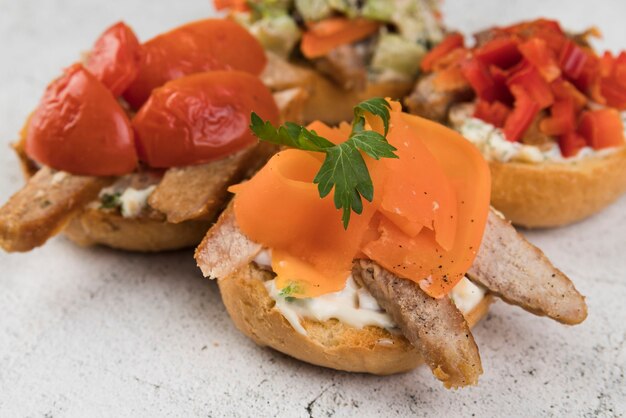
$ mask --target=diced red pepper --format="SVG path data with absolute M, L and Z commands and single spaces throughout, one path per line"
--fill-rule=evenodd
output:
M 612 53 L 606 50 L 600 60 L 600 73 L 603 78 L 610 77 L 613 73 L 615 63 L 615 59 Z
M 610 80 L 603 80 L 601 83 L 601 96 L 605 99 L 606 105 L 616 108 L 620 110 L 626 110 L 626 88 L 623 87 L 614 83 Z
M 490 101 L 494 100 L 494 90 L 495 86 L 494 81 L 486 65 L 476 59 L 471 59 L 464 61 L 461 65 L 461 70 L 464 76 L 472 87 L 478 97 L 485 100 Z
M 555 102 L 554 105 L 550 108 L 551 116 L 543 119 L 540 124 L 540 129 L 542 133 L 551 136 L 559 136 L 576 131 L 576 109 L 572 99 L 565 99 Z
M 578 133 L 586 139 L 588 145 L 596 149 L 620 146 L 624 144 L 624 127 L 619 113 L 616 109 L 605 108 L 597 110 L 583 112 L 578 129 Z
M 491 66 L 489 70 L 491 75 L 494 82 L 494 99 L 503 103 L 509 106 L 509 107 L 513 105 L 514 100 L 513 96 L 509 90 L 507 83 L 509 75 L 509 71 L 500 68 L 495 66 Z
M 559 59 L 559 64 L 564 74 L 570 78 L 575 80 L 580 77 L 590 55 L 574 42 L 571 40 L 567 40 L 564 46 Z
M 422 59 L 421 66 L 422 71 L 431 71 L 436 62 L 447 55 L 453 50 L 464 46 L 464 39 L 462 35 L 458 33 L 454 33 L 449 35 L 440 43 L 436 46 Z
M 503 129 L 506 139 L 512 142 L 516 142 L 519 141 L 532 123 L 540 110 L 540 106 L 536 103 L 524 89 L 517 85 L 512 85 L 511 90 L 515 98 L 515 104 L 512 112 L 506 121 Z
M 556 100 L 572 100 L 578 113 L 586 106 L 588 102 L 587 96 L 578 90 L 574 85 L 567 81 L 562 79 L 557 79 L 551 83 L 551 88 Z
M 516 64 L 521 60 L 522 56 L 518 48 L 518 41 L 514 38 L 496 38 L 476 49 L 475 53 L 475 57 L 488 67 L 493 65 L 505 69 L 510 68 Z
M 478 118 L 499 128 L 502 128 L 511 112 L 511 109 L 506 105 L 498 101 L 490 103 L 484 100 L 477 100 L 474 117 Z
M 512 26 L 506 30 L 510 33 L 517 35 L 526 40 L 534 38 L 539 38 L 545 41 L 549 49 L 551 49 L 555 54 L 559 54 L 563 47 L 566 41 L 566 36 L 558 22 L 546 19 L 538 19 L 538 20 L 527 22 Z
M 561 76 L 561 70 L 558 65 L 553 52 L 548 47 L 545 40 L 538 38 L 533 38 L 519 45 L 519 50 L 526 60 L 532 64 L 536 68 L 546 81 L 551 82 Z
M 576 156 L 582 148 L 586 147 L 586 140 L 582 136 L 575 132 L 570 132 L 559 137 L 559 146 L 562 154 L 565 158 Z
M 535 68 L 530 63 L 526 62 L 526 64 L 518 68 L 508 79 L 507 84 L 512 91 L 512 86 L 519 86 L 539 105 L 541 109 L 548 107 L 554 103 L 554 96 L 550 88 L 550 85 L 546 82 Z

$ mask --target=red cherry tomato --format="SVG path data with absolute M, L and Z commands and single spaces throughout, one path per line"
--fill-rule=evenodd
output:
M 261 73 L 266 63 L 265 53 L 259 42 L 245 29 L 233 21 L 222 19 L 207 19 L 188 24 L 156 37 L 143 44 L 143 59 L 139 75 L 124 94 L 125 99 L 135 108 L 139 108 L 148 98 L 153 90 L 167 82 L 193 73 L 216 70 L 240 70 L 256 75 Z
M 86 68 L 99 80 L 112 91 L 115 96 L 120 96 L 134 80 L 138 75 L 141 62 L 141 46 L 132 29 L 122 22 L 119 22 L 106 30 L 98 39 L 94 45 L 90 53 L 87 61 Z
M 35 160 L 56 169 L 66 171 L 74 174 L 102 176 L 128 174 L 137 167 L 137 159 L 130 122 L 124 111 L 110 91 L 80 64 L 76 64 L 65 70 L 64 75 L 49 85 L 39 105 L 31 117 L 27 128 L 25 149 L 28 155 Z
M 198 164 L 222 158 L 254 144 L 257 140 L 249 129 L 251 111 L 257 112 L 263 119 L 278 123 L 279 113 L 271 92 L 258 78 L 247 73 L 236 71 L 217 71 L 195 74 L 169 82 L 162 87 L 154 90 L 150 98 L 136 115 L 132 122 L 136 134 L 138 151 L 141 160 L 151 166 L 160 168 Z

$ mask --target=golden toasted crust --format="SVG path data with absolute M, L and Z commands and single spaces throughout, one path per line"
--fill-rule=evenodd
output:
M 261 346 L 268 346 L 303 361 L 317 365 L 352 372 L 363 372 L 382 375 L 404 372 L 419 366 L 423 361 L 417 350 L 402 336 L 377 327 L 354 328 L 335 320 L 320 322 L 305 319 L 301 322 L 307 332 L 306 336 L 297 332 L 274 306 L 275 304 L 265 289 L 263 281 L 270 278 L 270 273 L 257 268 L 254 264 L 247 264 L 233 274 L 218 281 L 224 304 L 237 328 Z M 487 313 L 491 299 L 488 295 L 466 318 L 471 327 Z
M 166 221 L 149 218 L 125 218 L 114 212 L 108 212 L 93 208 L 86 208 L 72 219 L 63 231 L 66 236 L 80 246 L 104 245 L 121 250 L 143 252 L 158 252 L 191 247 L 199 243 L 211 224 L 211 221 L 188 221 L 176 224 L 170 223 Z
M 566 164 L 554 163 L 529 164 L 513 162 L 502 163 L 490 162 L 492 177 L 492 205 L 503 213 L 505 217 L 517 225 L 529 228 L 543 228 L 561 226 L 581 220 L 599 211 L 611 203 L 626 191 L 626 147 L 606 156 L 584 158 L 578 162 Z

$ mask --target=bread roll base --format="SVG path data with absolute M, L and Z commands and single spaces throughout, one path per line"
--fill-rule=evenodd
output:
M 82 246 L 103 245 L 120 250 L 140 252 L 156 252 L 173 250 L 192 247 L 199 243 L 212 223 L 208 221 L 188 221 L 176 224 L 157 220 L 142 218 L 124 218 L 120 214 L 91 208 L 87 208 L 72 218 L 63 231 L 64 235 L 77 244 Z
M 562 226 L 579 221 L 598 212 L 614 201 L 626 191 L 626 146 L 606 156 L 594 156 L 570 163 L 547 163 L 531 164 L 512 162 L 503 163 L 491 161 L 492 187 L 491 204 L 516 225 L 528 228 L 544 228 Z
M 228 277 L 218 280 L 223 302 L 237 328 L 260 346 L 267 346 L 290 356 L 309 363 L 338 370 L 386 375 L 408 371 L 420 365 L 423 361 L 418 351 L 401 334 L 393 334 L 382 328 L 371 326 L 359 329 L 344 324 L 334 319 L 322 322 L 305 319 L 300 321 L 307 332 L 306 336 L 297 332 L 278 310 L 274 308 L 275 304 L 265 289 L 264 281 L 272 278 L 271 273 L 260 269 L 253 264 L 248 264 Z M 488 311 L 492 296 L 487 296 L 481 302 L 466 318 L 471 327 L 476 324 Z

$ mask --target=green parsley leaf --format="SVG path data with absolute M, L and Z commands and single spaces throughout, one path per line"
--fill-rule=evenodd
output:
M 353 131 L 356 132 L 364 130 L 365 120 L 365 113 L 370 113 L 381 118 L 384 126 L 384 137 L 388 134 L 389 127 L 390 111 L 389 113 L 390 105 L 384 98 L 372 98 L 358 104 L 358 105 L 354 107 L 354 112 Z
M 101 204 L 100 209 L 114 209 L 121 206 L 121 192 L 111 193 L 112 194 L 106 193 L 102 194 L 100 198 Z
M 264 121 L 254 111 L 251 115 L 251 123 L 250 127 L 256 136 L 267 142 L 308 151 L 320 152 L 324 152 L 324 149 L 334 147 L 335 144 L 316 134 L 315 131 L 310 131 L 305 128 L 294 123 L 288 122 L 283 126 L 276 128 L 268 121 Z
M 374 195 L 373 183 L 361 151 L 373 159 L 390 158 L 399 158 L 394 152 L 396 148 L 389 144 L 386 138 L 388 132 L 390 115 L 388 102 L 381 98 L 374 98 L 361 103 L 354 108 L 354 119 L 350 136 L 345 142 L 336 145 L 311 130 L 290 122 L 276 128 L 269 121 L 265 121 L 253 112 L 251 116 L 251 129 L 260 140 L 301 150 L 325 153 L 326 157 L 313 181 L 317 186 L 321 198 L 327 197 L 334 188 L 333 198 L 335 207 L 342 210 L 342 224 L 347 229 L 352 211 L 360 215 L 363 210 L 362 197 L 371 202 Z M 385 128 L 385 135 L 365 130 L 365 113 L 370 113 L 381 118 Z

